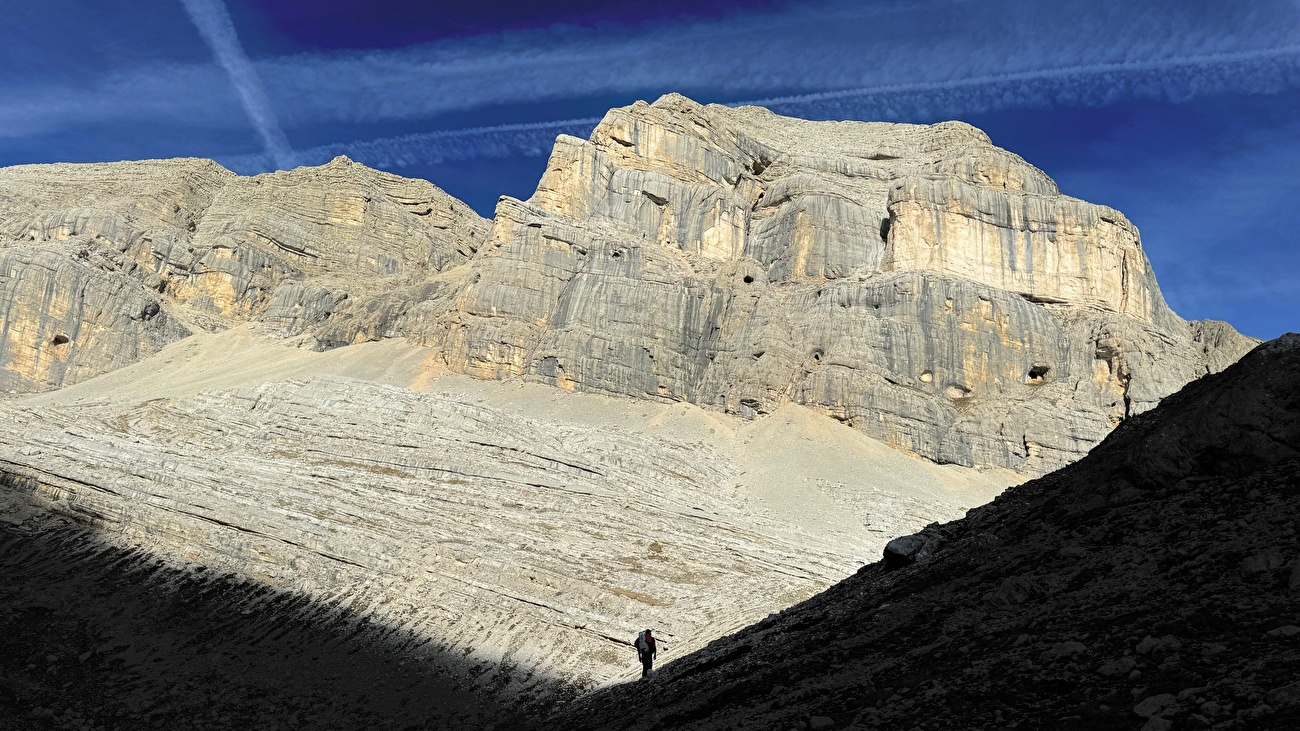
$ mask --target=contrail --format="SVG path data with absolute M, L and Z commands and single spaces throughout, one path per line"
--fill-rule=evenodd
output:
M 891 119 L 939 115 L 950 116 L 1053 101 L 1092 104 L 1102 103 L 1116 95 L 1131 97 L 1167 95 L 1183 97 L 1223 90 L 1220 86 L 1239 92 L 1264 93 L 1299 79 L 1300 44 L 1272 48 L 1174 57 L 1157 60 L 1076 65 L 976 76 L 950 80 L 878 85 L 822 92 L 726 102 L 726 106 L 764 106 L 782 113 L 824 118 Z M 556 135 L 562 133 L 585 137 L 601 119 L 592 117 L 445 130 L 331 144 L 301 151 L 304 164 L 322 163 L 342 153 L 371 166 L 388 169 L 478 159 L 523 155 L 546 156 L 550 151 Z M 220 161 L 239 173 L 255 173 L 267 169 L 265 155 L 227 156 Z
M 296 156 L 277 120 L 260 78 L 239 41 L 234 25 L 222 0 L 181 0 L 188 15 L 228 76 L 237 93 L 246 112 L 277 168 L 293 168 L 296 164 Z

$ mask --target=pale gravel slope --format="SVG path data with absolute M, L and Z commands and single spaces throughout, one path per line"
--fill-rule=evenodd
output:
M 56 392 L 8 401 L 1 408 L 0 467 L 39 486 L 38 501 L 96 521 L 114 541 L 292 588 L 432 638 L 431 648 L 467 653 L 487 667 L 502 661 L 516 669 L 505 693 L 526 691 L 548 676 L 594 685 L 628 675 L 633 664 L 624 643 L 643 624 L 661 628 L 669 659 L 819 591 L 873 558 L 887 539 L 988 501 L 1015 476 L 938 466 L 899 453 L 842 424 L 792 404 L 758 421 L 746 421 L 696 407 L 572 393 L 537 384 L 480 381 L 441 371 L 437 352 L 392 340 L 318 353 L 297 349 L 243 327 L 177 342 L 149 360 Z

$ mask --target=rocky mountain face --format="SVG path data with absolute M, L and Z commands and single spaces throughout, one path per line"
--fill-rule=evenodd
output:
M 1193 383 L 1152 411 L 1128 420 L 1088 456 L 1073 466 L 1014 488 L 957 522 L 927 527 L 895 561 L 904 567 L 890 571 L 888 560 L 865 567 L 825 593 L 665 666 L 649 681 L 627 684 L 580 699 L 541 726 L 558 729 L 893 728 L 996 729 L 1284 729 L 1300 724 L 1300 430 L 1300 335 L 1290 334 L 1260 347 L 1224 372 Z
M 531 200 L 502 199 L 491 223 L 428 183 L 381 173 L 341 158 L 325 166 L 244 178 L 202 159 L 0 169 L 0 520 L 17 560 L 0 565 L 6 579 L 47 597 L 38 605 L 4 593 L 0 619 L 24 623 L 57 607 L 66 626 L 113 628 L 106 639 L 46 637 L 14 648 L 24 668 L 73 650 L 134 662 L 118 645 L 138 631 L 163 649 L 173 615 L 228 667 L 239 666 L 195 617 L 239 611 L 240 646 L 265 658 L 264 680 L 284 669 L 319 678 L 279 654 L 316 643 L 449 669 L 436 686 L 494 707 L 541 703 L 635 673 L 626 642 L 647 624 L 660 628 L 669 660 L 826 588 L 878 553 L 890 539 L 986 502 L 1008 485 L 1076 459 L 1109 433 L 1192 380 L 1228 367 L 1252 344 L 1223 323 L 1182 321 L 1165 305 L 1133 228 L 1118 212 L 1063 196 L 1046 176 L 969 126 L 801 122 L 755 108 L 705 107 L 673 95 L 611 112 L 587 141 L 562 137 Z M 134 560 L 183 606 L 144 613 L 153 628 L 124 624 L 81 599 L 101 595 L 135 606 L 142 596 L 114 567 Z M 184 720 L 191 708 L 170 695 L 156 718 L 128 703 L 119 709 L 135 728 Z M 164 666 L 175 688 L 205 688 L 203 653 Z M 56 563 L 62 546 L 78 557 L 46 591 L 34 567 Z M 0 701 L 4 709 L 63 692 L 45 680 Z M 150 690 L 94 673 L 105 697 Z M 270 726 L 261 701 L 230 717 Z M 280 618 L 305 633 L 277 646 Z M 338 712 L 371 719 L 374 699 Z M 270 693 L 252 680 L 237 693 Z
M 208 161 L 182 160 L 82 166 L 23 166 L 0 171 L 0 297 L 7 304 L 0 373 L 11 391 L 41 390 L 75 382 L 140 359 L 195 329 L 219 329 L 251 319 L 318 349 L 399 336 L 441 350 L 450 369 L 481 378 L 522 378 L 573 390 L 693 403 L 750 418 L 794 402 L 831 416 L 908 453 L 940 462 L 1041 474 L 1078 458 L 1124 418 L 1148 409 L 1184 383 L 1235 361 L 1252 343 L 1220 322 L 1185 323 L 1166 306 L 1133 227 L 1119 212 L 1062 195 L 1046 175 L 959 121 L 932 125 L 807 122 L 752 108 L 706 106 L 674 95 L 610 112 L 587 141 L 561 137 L 531 200 L 502 199 L 490 225 L 430 184 L 380 173 L 340 159 L 322 167 L 240 179 Z
M 404 286 L 427 284 L 438 272 L 464 262 L 486 236 L 487 222 L 429 183 L 381 173 L 341 159 L 320 167 L 242 179 L 208 160 L 180 159 L 107 164 L 18 166 L 0 170 L 0 302 L 4 313 L 0 343 L 0 388 L 22 392 L 44 390 L 74 383 L 137 361 L 198 330 L 213 330 L 255 318 L 288 334 L 300 333 L 350 306 L 352 297 L 366 298 Z
M 1220 369 L 1240 356 L 1250 343 L 1220 323 L 1185 323 L 1165 305 L 1132 224 L 1112 209 L 1063 196 L 1047 176 L 965 124 L 912 125 L 810 122 L 779 117 L 759 108 L 704 107 L 676 95 L 611 111 L 587 141 L 561 137 L 534 196 L 527 203 L 504 199 L 498 208 L 490 244 L 472 264 L 475 272 L 445 330 L 417 332 L 422 341 L 444 344 L 451 367 L 481 377 L 520 376 L 572 389 L 691 401 L 743 415 L 761 414 L 793 401 L 826 413 L 898 448 L 937 461 L 1041 473 L 1077 459 L 1121 420 L 1147 409 L 1194 377 Z

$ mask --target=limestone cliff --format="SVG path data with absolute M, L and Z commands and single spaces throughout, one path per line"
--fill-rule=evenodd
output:
M 38 390 L 70 383 L 139 359 L 195 328 L 218 329 L 249 319 L 318 350 L 395 336 L 442 348 L 449 368 L 481 378 L 524 378 L 576 390 L 699 404 L 750 418 L 794 402 L 834 417 L 907 453 L 942 462 L 1038 474 L 1076 460 L 1126 417 L 1148 409 L 1189 381 L 1234 362 L 1253 342 L 1220 323 L 1186 323 L 1166 306 L 1134 226 L 1117 211 L 1066 196 L 1040 171 L 962 122 L 921 125 L 808 121 L 779 117 L 764 109 L 705 106 L 673 95 L 611 111 L 586 141 L 561 136 L 531 200 L 501 199 L 491 225 L 430 184 L 378 172 L 340 158 L 324 166 L 241 179 L 208 161 L 184 160 L 81 166 L 27 166 L 0 171 L 0 296 L 8 305 L 0 357 L 9 389 Z
M 1132 224 L 1112 209 L 1063 196 L 1048 176 L 959 121 L 930 125 L 810 122 L 777 116 L 763 109 L 706 106 L 673 95 L 609 112 L 588 141 L 560 137 L 535 195 L 527 202 L 501 200 L 489 244 L 473 263 L 473 280 L 448 318 L 415 334 L 425 342 L 444 343 L 451 367 L 481 377 L 525 377 L 571 389 L 690 401 L 749 416 L 791 401 L 819 409 L 903 450 L 935 460 L 1040 473 L 1077 459 L 1126 416 L 1147 409 L 1188 381 L 1236 360 L 1253 342 L 1218 324 L 1188 324 L 1168 310 Z
M 376 171 L 340 158 L 324 166 L 242 179 L 208 160 L 165 160 L 93 165 L 18 166 L 0 170 L 0 305 L 4 305 L 0 348 L 0 387 L 21 391 L 42 390 L 76 382 L 138 360 L 197 328 L 218 329 L 253 318 L 295 335 L 392 288 L 421 283 L 442 270 L 466 261 L 486 235 L 487 224 L 465 206 L 430 184 Z M 350 329 L 350 339 L 365 326 Z

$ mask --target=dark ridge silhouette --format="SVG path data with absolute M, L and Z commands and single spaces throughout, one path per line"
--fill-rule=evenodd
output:
M 537 703 L 549 703 L 568 692 L 561 683 L 547 681 L 533 698 L 501 699 L 491 691 L 508 683 L 509 668 L 484 669 L 469 658 L 430 650 L 431 639 L 375 623 L 356 613 L 325 605 L 304 594 L 281 591 L 233 574 L 215 576 L 201 567 L 180 568 L 141 551 L 112 546 L 92 530 L 47 513 L 18 526 L 0 522 L 0 729 L 412 729 L 479 728 L 496 723 L 511 726 L 516 715 L 534 713 Z
M 1081 462 L 1015 488 L 956 522 L 930 526 L 913 540 L 898 542 L 893 571 L 874 563 L 822 594 L 663 667 L 656 676 L 579 698 L 541 724 L 552 729 L 1143 729 L 1300 729 L 1300 334 L 1261 345 L 1228 370 L 1190 384 L 1152 411 L 1129 419 Z

